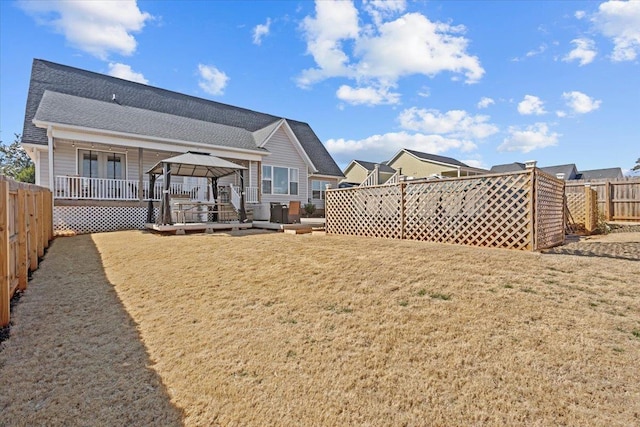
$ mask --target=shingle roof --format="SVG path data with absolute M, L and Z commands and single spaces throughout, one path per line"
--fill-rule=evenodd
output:
M 72 67 L 34 58 L 25 114 L 25 120 L 22 138 L 25 143 L 47 144 L 46 130 L 34 126 L 32 120 L 35 116 L 45 90 L 110 103 L 114 94 L 121 105 L 161 113 L 243 129 L 249 132 L 254 132 L 264 128 L 281 118 L 273 115 L 262 113 L 137 83 Z M 287 119 L 294 133 L 320 173 L 331 176 L 342 176 L 342 172 L 308 124 Z
M 620 167 L 616 167 L 614 168 L 608 168 L 592 170 L 581 171 L 579 174 L 579 179 L 593 180 L 596 179 L 603 179 L 620 178 L 624 176 Z
M 416 151 L 407 149 L 403 150 L 414 155 L 415 156 L 424 160 L 429 160 L 454 166 L 469 167 L 469 166 L 453 158 L 442 156 L 426 153 Z
M 252 133 L 240 128 L 163 113 L 118 104 L 114 102 L 106 102 L 53 92 L 46 90 L 35 115 L 35 120 L 93 128 L 138 135 L 174 140 L 178 140 L 258 151 L 265 151 L 256 146 Z
M 500 173 L 513 172 L 523 170 L 527 169 L 526 168 L 525 164 L 516 162 L 512 163 L 492 166 L 490 170 L 490 173 Z
M 567 164 L 563 165 L 559 165 L 539 168 L 544 172 L 549 174 L 555 176 L 560 173 L 564 173 L 564 180 L 575 179 L 577 173 L 577 169 L 575 164 Z
M 371 171 L 375 168 L 376 163 L 375 162 L 371 162 L 359 160 L 355 160 L 353 161 L 357 163 L 364 167 L 366 170 Z M 386 164 L 382 163 L 379 163 L 379 171 L 385 173 L 389 173 L 393 174 L 397 171 Z

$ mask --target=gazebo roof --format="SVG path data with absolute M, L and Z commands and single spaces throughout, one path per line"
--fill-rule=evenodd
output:
M 163 173 L 163 165 L 167 163 L 171 165 L 171 175 L 176 176 L 184 176 L 213 178 L 222 177 L 233 173 L 238 170 L 245 170 L 245 167 L 206 153 L 189 152 L 160 161 L 146 173 L 158 175 Z

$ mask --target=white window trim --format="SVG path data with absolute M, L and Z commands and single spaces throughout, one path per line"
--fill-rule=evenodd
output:
M 315 180 L 311 180 L 311 199 L 314 200 L 325 200 L 326 185 L 329 184 L 329 185 L 333 185 L 334 184 L 330 181 L 322 180 L 313 179 Z M 320 194 L 320 198 L 315 198 L 314 195 L 314 191 L 319 191 L 313 188 L 314 183 L 317 183 L 315 182 L 321 183 Z
M 122 155 L 124 159 L 123 170 L 123 178 L 119 179 L 128 179 L 128 152 L 126 151 L 107 150 L 83 147 L 77 147 L 75 155 L 76 165 L 76 175 L 80 175 L 80 164 L 81 162 L 79 154 L 81 150 L 82 151 L 101 153 L 111 154 L 117 154 Z M 109 179 L 107 178 L 101 178 L 104 179 Z
M 271 193 L 262 193 L 263 195 L 278 196 L 300 196 L 300 173 L 299 168 L 292 168 L 285 166 L 272 165 L 268 165 L 262 164 L 260 188 L 262 189 L 262 181 L 271 181 Z M 273 183 L 274 175 L 274 168 L 279 168 L 287 170 L 287 193 L 274 193 L 274 187 Z M 297 194 L 291 194 L 291 182 L 295 182 L 299 185 L 297 187 L 298 189 Z M 271 169 L 271 179 L 265 179 L 264 174 L 264 168 L 267 167 Z M 299 180 L 295 181 L 291 180 L 291 171 L 295 169 Z

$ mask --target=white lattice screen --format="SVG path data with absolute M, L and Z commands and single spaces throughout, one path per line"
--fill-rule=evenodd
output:
M 146 222 L 147 214 L 147 208 L 138 206 L 53 206 L 53 215 L 54 231 L 73 231 L 79 234 L 132 229 L 143 229 Z M 159 211 L 156 207 L 154 210 L 154 217 L 158 217 Z
M 562 243 L 564 238 L 563 221 L 564 200 L 563 195 L 563 181 L 540 173 L 535 181 L 533 171 L 523 172 L 434 181 L 410 182 L 393 185 L 330 190 L 326 194 L 326 229 L 329 234 L 349 234 L 375 237 L 398 238 L 467 245 L 536 250 Z M 534 226 L 537 234 L 534 241 Z

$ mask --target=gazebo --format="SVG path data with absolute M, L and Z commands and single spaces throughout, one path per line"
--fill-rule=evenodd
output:
M 147 218 L 148 223 L 153 223 L 153 199 L 155 198 L 154 189 L 157 177 L 161 175 L 163 179 L 163 188 L 161 197 L 160 214 L 157 220 L 157 224 L 169 225 L 173 224 L 170 203 L 170 188 L 171 176 L 184 176 L 210 179 L 214 200 L 218 198 L 217 182 L 218 178 L 239 172 L 241 188 L 244 189 L 244 173 L 245 167 L 206 153 L 190 152 L 185 153 L 160 161 L 148 171 L 150 184 Z M 241 190 L 241 194 L 239 214 L 241 223 L 246 219 L 244 196 L 245 191 Z

